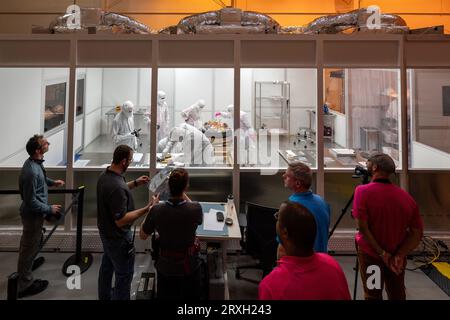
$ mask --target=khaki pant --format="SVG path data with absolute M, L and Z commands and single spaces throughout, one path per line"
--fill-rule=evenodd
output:
M 389 301 L 390 300 L 406 300 L 406 295 L 404 281 L 405 271 L 398 275 L 391 271 L 384 263 L 381 258 L 371 256 L 363 252 L 358 247 L 358 257 L 360 273 L 364 289 L 364 295 L 366 300 L 382 300 L 382 292 L 385 286 Z M 374 265 L 379 266 L 381 279 L 380 280 L 380 289 L 369 289 L 367 286 L 367 279 L 374 273 L 372 272 L 367 273 L 368 267 Z
M 42 228 L 44 219 L 42 215 L 38 214 L 34 215 L 30 214 L 22 218 L 23 230 L 20 242 L 18 265 L 18 272 L 19 276 L 18 281 L 18 291 L 21 292 L 31 285 L 33 281 L 32 268 L 33 261 L 38 252 L 42 239 Z

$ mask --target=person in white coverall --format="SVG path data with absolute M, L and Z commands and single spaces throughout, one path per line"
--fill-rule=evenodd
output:
M 204 109 L 206 105 L 204 100 L 200 99 L 192 105 L 181 112 L 181 116 L 184 121 L 200 130 L 201 130 L 203 126 L 200 115 L 202 109 Z
M 256 134 L 251 124 L 248 113 L 240 110 L 240 129 L 242 130 L 241 143 L 244 143 L 244 149 L 248 150 L 248 149 L 256 147 Z M 215 117 L 229 118 L 233 119 L 234 111 L 234 105 L 230 105 L 226 107 L 227 111 L 223 112 L 216 112 Z
M 131 101 L 125 101 L 122 106 L 120 112 L 114 117 L 112 125 L 112 138 L 116 148 L 119 145 L 127 145 L 136 150 L 137 148 L 137 140 L 136 135 L 131 134 L 134 130 L 134 123 L 133 114 L 134 106 Z
M 383 91 L 382 96 L 385 98 L 381 101 L 385 103 L 384 108 L 382 108 L 381 121 L 380 129 L 382 138 L 381 146 L 383 149 L 399 142 L 399 139 L 397 131 L 399 119 L 399 100 L 398 94 L 396 90 L 392 88 L 388 88 Z M 387 148 L 385 152 L 394 158 L 398 158 L 398 156 L 391 148 Z
M 162 155 L 159 160 L 165 159 L 168 153 L 183 152 L 185 164 L 213 164 L 214 160 L 214 149 L 209 139 L 199 130 L 191 125 L 186 123 L 182 123 L 171 130 L 168 137 L 160 141 L 159 146 L 162 150 Z
M 167 137 L 169 133 L 169 127 L 170 119 L 168 107 L 166 100 L 166 94 L 163 90 L 159 90 L 157 96 L 157 141 Z M 150 111 L 144 114 L 144 122 L 148 124 L 151 122 L 151 115 Z
M 396 121 L 398 121 L 399 116 L 398 115 L 398 107 L 399 103 L 398 99 L 398 95 L 395 89 L 391 88 L 388 88 L 383 91 L 382 95 L 388 99 L 389 103 L 387 107 L 385 109 L 385 113 L 384 117 L 388 119 L 392 119 Z

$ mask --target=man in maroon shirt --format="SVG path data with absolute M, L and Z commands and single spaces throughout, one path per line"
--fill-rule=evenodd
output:
M 308 209 L 300 204 L 288 201 L 281 204 L 279 211 L 276 215 L 277 219 L 276 230 L 285 254 L 280 259 L 276 268 L 262 280 L 259 286 L 259 300 L 350 300 L 348 285 L 344 274 L 338 263 L 328 254 L 314 252 L 314 244 L 316 236 L 316 222 L 314 217 Z
M 360 270 L 366 300 L 382 299 L 382 292 L 385 284 L 389 300 L 406 300 L 404 280 L 406 261 L 406 256 L 419 245 L 423 232 L 423 223 L 416 204 L 412 197 L 402 189 L 391 183 L 389 176 L 395 172 L 395 162 L 386 154 L 378 153 L 371 156 L 367 162 L 367 169 L 372 178 L 371 183 L 359 186 L 355 190 L 353 206 L 353 217 L 357 220 L 358 230 L 356 237 Z

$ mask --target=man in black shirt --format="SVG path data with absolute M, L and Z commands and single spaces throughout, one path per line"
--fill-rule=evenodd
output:
M 149 181 L 149 176 L 142 176 L 133 181 L 126 182 L 123 175 L 126 171 L 133 158 L 133 151 L 129 146 L 123 145 L 119 145 L 114 151 L 112 164 L 100 175 L 97 185 L 97 223 L 100 235 L 103 245 L 104 252 L 99 272 L 98 287 L 99 300 L 130 300 L 130 295 L 131 283 L 134 271 L 135 250 L 132 240 L 131 224 L 137 219 L 148 212 L 152 206 L 153 200 L 142 208 L 135 210 L 133 198 L 130 189 L 144 185 Z M 113 292 L 111 292 L 112 282 L 112 277 L 115 272 L 115 286 Z
M 168 201 L 154 205 L 141 226 L 140 237 L 144 240 L 156 230 L 159 236 L 160 246 L 159 258 L 156 263 L 156 268 L 158 273 L 157 284 L 157 295 L 158 299 L 199 300 L 201 293 L 201 280 L 199 250 L 199 245 L 196 236 L 197 226 L 202 224 L 203 214 L 200 204 L 189 199 L 185 192 L 188 185 L 188 174 L 186 170 L 179 168 L 172 171 L 169 178 L 169 186 L 171 197 Z

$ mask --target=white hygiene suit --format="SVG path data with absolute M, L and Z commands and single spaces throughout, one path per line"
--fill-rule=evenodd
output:
M 122 144 L 130 146 L 133 150 L 137 150 L 137 140 L 136 136 L 131 133 L 134 131 L 134 125 L 133 114 L 134 104 L 130 101 L 125 101 L 122 106 L 121 111 L 114 117 L 112 125 L 112 137 L 115 147 Z
M 184 153 L 185 164 L 195 165 L 210 164 L 214 164 L 214 149 L 209 139 L 198 129 L 186 123 L 182 123 L 171 130 L 167 139 L 164 139 L 160 142 L 165 143 L 162 152 L 162 159 L 164 159 L 168 153 L 174 152 L 176 151 Z
M 398 112 L 399 101 L 398 100 L 398 95 L 396 91 L 392 88 L 387 88 L 389 89 L 384 90 L 383 95 L 389 98 L 389 104 L 385 112 L 385 118 L 396 120 L 398 120 L 399 117 Z
M 160 90 L 159 92 L 158 90 L 157 111 L 157 115 L 158 135 L 157 137 L 158 141 L 168 136 L 170 130 L 169 127 L 170 119 L 168 107 L 166 100 L 166 94 L 164 91 Z
M 241 137 L 241 145 L 243 142 L 244 149 L 248 149 L 256 147 L 256 133 L 251 125 L 251 124 L 248 112 L 240 111 L 240 128 L 243 134 Z M 217 117 L 221 116 L 225 118 L 233 119 L 234 111 L 234 105 L 230 105 L 226 107 L 227 112 L 216 112 L 215 115 Z
M 203 126 L 200 115 L 201 111 L 205 106 L 206 105 L 204 100 L 200 99 L 192 105 L 181 112 L 181 116 L 184 121 L 189 124 L 197 128 L 197 129 L 201 129 Z
M 166 102 L 166 94 L 164 91 L 160 90 L 157 95 L 157 141 L 167 137 L 170 131 L 169 127 L 170 119 L 169 113 L 168 106 Z M 145 123 L 150 124 L 151 120 L 151 109 L 145 113 L 143 119 Z
M 382 119 L 381 131 L 383 143 L 392 144 L 398 143 L 399 139 L 397 130 L 399 117 L 398 110 L 399 112 L 399 103 L 397 91 L 392 88 L 387 88 L 389 89 L 384 90 L 383 95 L 388 98 L 389 104 L 385 108 L 384 120 Z

